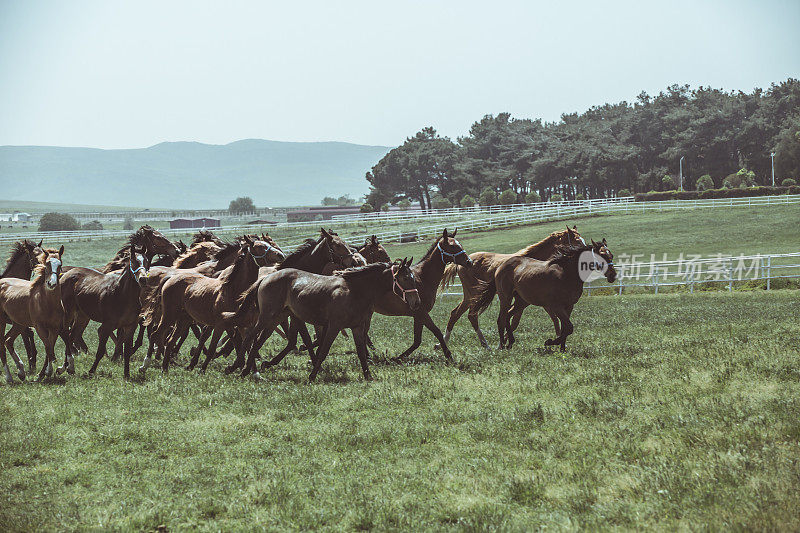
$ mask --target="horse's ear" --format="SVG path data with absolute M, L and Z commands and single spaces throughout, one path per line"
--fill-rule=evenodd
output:
M 37 247 L 41 248 L 42 247 L 43 239 L 41 239 L 37 246 Z
M 451 237 L 455 237 L 458 230 L 458 229 L 457 227 L 451 235 Z
M 447 228 L 444 228 L 442 236 L 443 238 L 447 238 L 448 237 L 448 233 Z
M 331 235 L 327 232 L 326 231 L 324 227 L 322 228 L 321 229 L 321 236 L 329 240 L 331 239 Z
M 378 244 L 378 240 L 376 236 L 376 235 L 373 234 L 371 237 L 371 239 L 372 243 L 376 245 Z
M 571 233 L 572 230 L 570 229 L 568 225 L 566 225 L 567 232 L 570 233 Z
M 407 264 L 410 265 L 413 263 L 413 255 L 409 260 Z
M 63 244 L 62 244 L 59 250 L 59 255 L 62 256 L 63 256 L 65 249 Z
M 593 247 L 597 247 L 599 245 L 592 239 L 591 238 L 592 245 Z
M 573 231 L 577 231 L 577 226 L 575 225 L 573 225 Z
M 602 240 L 602 244 L 604 245 L 608 245 L 607 244 L 605 237 Z

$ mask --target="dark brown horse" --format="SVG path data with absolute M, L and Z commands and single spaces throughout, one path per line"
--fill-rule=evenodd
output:
M 543 307 L 553 320 L 557 337 L 545 341 L 545 346 L 560 345 L 561 351 L 565 350 L 566 338 L 575 331 L 570 316 L 573 308 L 582 295 L 585 275 L 591 270 L 581 268 L 586 264 L 597 265 L 609 283 L 613 283 L 617 276 L 612 255 L 604 239 L 599 243 L 592 241 L 592 245 L 573 245 L 560 249 L 550 260 L 542 261 L 521 256 L 513 256 L 501 264 L 496 270 L 494 279 L 487 283 L 482 283 L 474 303 L 480 313 L 490 306 L 496 292 L 501 303 L 497 321 L 500 348 L 511 348 L 515 340 L 509 318 L 512 298 L 516 295 L 528 305 Z
M 237 312 L 224 314 L 227 319 L 234 322 L 258 316 L 251 332 L 251 338 L 264 332 L 267 338 L 278 325 L 290 316 L 297 320 L 321 327 L 325 332 L 316 356 L 311 355 L 314 367 L 309 377 L 310 382 L 314 380 L 334 340 L 340 331 L 347 328 L 351 330 L 364 377 L 367 381 L 372 379 L 367 360 L 366 335 L 376 299 L 389 292 L 402 295 L 404 303 L 412 310 L 419 308 L 420 300 L 416 287 L 415 278 L 408 261 L 404 259 L 400 264 L 382 263 L 339 271 L 333 276 L 319 275 L 291 268 L 282 270 L 261 280 L 256 290 L 245 293 Z M 260 347 L 257 343 L 251 351 L 247 367 L 254 366 L 254 355 Z M 266 365 L 272 366 L 280 362 L 286 352 L 283 351 Z
M 4 271 L 0 274 L 0 278 L 12 277 L 26 280 L 30 280 L 33 270 L 38 263 L 38 258 L 42 251 L 42 240 L 38 245 L 31 241 L 27 239 L 13 243 L 11 255 L 7 261 Z M 36 365 L 37 351 L 33 335 L 33 330 L 30 328 L 26 328 L 21 335 L 27 354 L 30 372 L 34 372 Z M 14 350 L 12 339 L 8 347 L 10 351 Z
M 35 266 L 33 282 L 16 278 L 0 278 L 0 339 L 5 338 L 5 328 L 7 323 L 13 324 L 8 336 L 12 343 L 11 355 L 18 368 L 18 376 L 22 381 L 25 377 L 24 366 L 13 349 L 13 340 L 27 328 L 33 327 L 43 342 L 46 354 L 45 362 L 39 375 L 39 379 L 52 376 L 55 359 L 55 342 L 64 324 L 64 313 L 61 301 L 61 293 L 59 279 L 61 272 L 61 261 L 64 251 L 63 245 L 59 250 L 44 249 L 39 257 L 39 264 Z M 0 344 L 0 361 L 3 365 L 7 382 L 12 382 L 6 360 L 6 342 Z
M 456 323 L 465 312 L 469 310 L 468 318 L 481 343 L 485 348 L 489 347 L 479 325 L 479 311 L 471 305 L 480 286 L 480 282 L 488 282 L 493 278 L 497 268 L 505 261 L 511 257 L 518 256 L 542 260 L 546 260 L 552 257 L 560 246 L 569 246 L 575 244 L 585 244 L 576 227 L 572 227 L 562 231 L 554 232 L 544 239 L 512 254 L 505 254 L 490 252 L 476 252 L 469 254 L 474 266 L 466 268 L 453 264 L 447 266 L 441 283 L 441 289 L 446 288 L 457 274 L 460 279 L 463 295 L 462 301 L 452 310 L 444 335 L 445 341 L 449 341 L 450 336 Z M 512 325 L 516 326 L 526 305 L 518 301 L 514 306 Z
M 414 318 L 413 327 L 414 338 L 411 346 L 395 359 L 403 359 L 415 351 L 421 343 L 423 326 L 429 329 L 438 340 L 445 356 L 448 360 L 452 360 L 451 353 L 441 332 L 435 324 L 429 314 L 435 303 L 438 289 L 447 264 L 454 263 L 467 268 L 471 267 L 472 261 L 455 237 L 456 231 L 449 235 L 446 228 L 443 233 L 432 245 L 420 261 L 411 268 L 417 281 L 421 305 L 416 309 L 412 310 L 402 298 L 392 291 L 387 291 L 375 301 L 375 312 L 386 316 L 410 316 Z
M 132 247 L 128 254 L 128 264 L 124 270 L 105 274 L 90 268 L 74 267 L 63 275 L 61 281 L 62 300 L 66 316 L 66 322 L 70 327 L 70 338 L 81 335 L 90 320 L 100 323 L 98 331 L 98 346 L 94 363 L 89 371 L 90 375 L 94 374 L 101 359 L 106 353 L 106 344 L 111 333 L 117 329 L 117 347 L 115 351 L 121 352 L 124 363 L 124 379 L 129 379 L 130 358 L 133 352 L 133 336 L 137 326 L 141 307 L 139 299 L 142 286 L 146 284 L 148 264 L 143 252 Z M 57 370 L 59 374 L 66 368 L 71 374 L 73 370 L 68 364 L 72 359 L 71 348 L 72 342 L 67 342 L 67 362 Z

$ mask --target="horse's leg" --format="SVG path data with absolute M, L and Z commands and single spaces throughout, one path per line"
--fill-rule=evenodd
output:
M 511 332 L 517 329 L 521 320 L 524 310 L 530 305 L 520 297 L 517 297 L 514 302 L 510 311 L 511 319 L 510 326 Z
M 24 328 L 21 334 L 27 355 L 29 365 L 29 369 L 31 373 L 35 372 L 37 355 L 37 350 L 35 342 L 33 330 L 30 328 Z
M 437 339 L 441 347 L 446 358 L 449 362 L 453 361 L 451 353 L 446 341 L 440 329 L 436 326 L 429 313 L 425 313 L 420 316 L 423 326 L 430 330 Z
M 179 317 L 172 333 L 167 341 L 162 362 L 162 373 L 166 374 L 168 371 L 172 356 L 177 355 L 179 348 L 179 341 L 182 342 L 186 337 L 192 324 L 188 318 L 184 317 Z
M 134 340 L 137 325 L 135 324 L 131 326 L 127 326 L 119 330 L 119 334 L 124 342 L 123 349 L 123 364 L 124 368 L 123 373 L 123 379 L 127 381 L 130 379 L 130 359 L 135 351 Z
M 74 358 L 73 353 L 74 347 L 71 341 L 71 333 L 67 327 L 62 327 L 59 332 L 59 335 L 62 339 L 65 345 L 65 355 L 64 364 L 60 367 L 57 368 L 56 373 L 59 375 L 66 370 L 69 374 L 74 375 Z
M 258 351 L 253 349 L 248 350 L 244 348 L 242 342 L 237 342 L 234 340 L 236 336 L 235 332 L 231 332 L 228 336 L 236 351 L 236 358 L 231 364 L 224 369 L 224 374 L 229 374 L 241 368 L 242 370 L 242 376 L 246 376 L 251 372 L 255 372 L 255 359 Z M 250 339 L 251 335 L 248 335 L 247 344 L 250 344 Z
M 395 361 L 399 361 L 403 359 L 412 353 L 418 348 L 421 343 L 422 331 L 423 325 L 418 315 L 413 315 L 413 340 L 412 344 L 408 349 L 398 356 L 393 359 Z
M 140 322 L 138 325 L 138 334 L 131 352 L 135 353 L 143 344 L 144 334 L 146 328 Z
M 311 336 L 305 323 L 301 322 L 298 329 L 301 337 L 303 341 L 309 348 L 308 350 L 310 359 L 313 366 L 316 359 L 315 349 L 312 346 Z
M 556 308 L 549 307 L 545 309 L 553 323 L 555 331 L 555 337 L 551 339 L 547 339 L 544 344 L 546 346 L 551 346 L 559 344 L 561 339 L 562 329 L 560 324 L 560 320 Z
M 566 341 L 567 337 L 573 333 L 574 329 L 573 323 L 571 322 L 570 318 L 572 307 L 568 306 L 559 314 L 559 318 L 561 321 L 562 328 L 562 332 L 560 346 L 561 351 L 564 352 L 566 349 Z
M 14 348 L 15 338 L 21 334 L 23 335 L 27 332 L 33 333 L 31 329 L 13 324 L 8 334 L 5 338 L 5 341 L 2 343 L 8 350 L 18 369 L 17 375 L 20 380 L 24 381 L 26 375 L 23 364 L 16 352 Z M 3 364 L 6 365 L 5 358 Z M 0 339 L 4 338 L 1 334 Z
M 497 324 L 499 337 L 499 349 L 506 347 L 506 333 L 509 327 L 508 322 L 509 317 L 508 313 L 511 302 L 509 298 L 505 297 L 499 290 L 497 293 L 499 298 L 500 306 L 497 320 Z
M 444 335 L 445 343 L 449 342 L 450 336 L 455 325 L 460 318 L 469 308 L 469 299 L 466 291 L 464 291 L 464 296 L 459 304 L 451 311 Z M 436 347 L 438 348 L 441 346 L 437 344 Z
M 338 335 L 340 330 L 334 327 L 330 323 L 326 328 L 325 335 L 320 344 L 317 354 L 315 365 L 309 377 L 309 381 L 313 382 L 318 374 L 322 364 L 328 353 L 333 342 Z
M 365 380 L 372 381 L 373 379 L 368 366 L 366 339 L 366 333 L 363 326 L 356 328 L 351 328 L 354 342 L 361 366 L 362 372 Z
M 9 370 L 7 362 L 6 353 L 6 347 L 5 330 L 6 324 L 5 320 L 0 320 L 0 342 L 0 362 L 3 366 L 5 378 L 8 385 L 13 384 L 13 379 Z
M 152 325 L 147 326 L 148 334 L 148 349 L 145 357 L 142 364 L 139 368 L 140 373 L 144 373 L 149 366 L 152 359 L 156 341 L 154 329 Z
M 204 327 L 201 336 L 198 340 L 198 345 L 193 348 L 190 352 L 191 358 L 189 363 L 186 367 L 186 370 L 190 371 L 193 370 L 199 361 L 199 358 L 204 349 L 204 345 L 206 341 L 213 332 L 213 328 L 209 327 Z
M 95 361 L 89 371 L 89 375 L 93 375 L 95 373 L 99 363 L 103 356 L 106 355 L 106 347 L 110 332 L 109 328 L 102 324 L 98 329 L 98 344 Z
M 211 338 L 209 342 L 208 347 L 206 351 L 206 357 L 204 361 L 201 366 L 200 371 L 201 374 L 205 373 L 208 366 L 211 360 L 213 360 L 216 352 L 218 343 L 222 334 L 225 331 L 222 329 L 218 329 L 214 328 L 212 331 Z
M 37 325 L 36 328 L 37 333 L 45 346 L 45 363 L 42 368 L 37 379 L 42 382 L 47 377 L 51 377 L 53 374 L 53 362 L 55 361 L 54 348 L 55 340 L 58 334 L 58 329 L 53 332 L 42 326 Z
M 112 354 L 111 361 L 114 362 L 118 362 L 123 355 L 124 347 L 124 336 L 123 332 L 121 328 L 117 328 L 117 329 L 109 334 L 109 338 L 114 342 L 114 350 Z
M 297 347 L 297 338 L 300 328 L 299 324 L 300 320 L 294 317 L 292 317 L 289 322 L 289 327 L 287 331 L 287 345 L 272 359 L 263 363 L 262 366 L 262 370 L 269 367 L 275 366 L 283 360 L 287 354 Z M 274 323 L 270 327 L 264 329 L 270 333 L 278 326 Z M 254 351 L 251 351 L 251 358 L 253 358 Z M 306 331 L 307 337 L 310 337 L 307 330 Z M 304 322 L 302 327 L 305 327 Z

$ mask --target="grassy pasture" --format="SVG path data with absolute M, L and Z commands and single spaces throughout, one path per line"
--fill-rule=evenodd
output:
M 363 383 L 350 339 L 338 339 L 317 384 L 305 384 L 309 369 L 303 356 L 290 356 L 260 384 L 220 375 L 225 361 L 215 362 L 204 377 L 177 368 L 165 377 L 156 369 L 131 383 L 121 382 L 121 367 L 104 360 L 95 379 L 84 378 L 93 358 L 83 355 L 76 360 L 78 376 L 0 388 L 0 530 L 175 529 L 440 529 L 625 528 L 798 529 L 800 496 L 800 297 L 796 291 L 583 297 L 573 315 L 576 330 L 564 354 L 542 347 L 553 326 L 539 308 L 527 311 L 513 351 L 483 351 L 465 319 L 458 324 L 451 341 L 456 365 L 445 365 L 428 332 L 414 358 L 403 366 L 386 362 L 411 342 L 411 320 L 375 316 L 371 333 L 379 352 L 372 366 L 376 382 Z M 763 209 L 711 210 L 575 219 L 584 237 L 606 237 L 614 253 L 743 253 L 797 251 L 797 207 Z M 467 250 L 512 251 L 564 225 L 560 222 L 469 235 L 460 239 Z M 64 258 L 69 265 L 103 263 L 120 243 L 71 243 Z M 421 255 L 427 244 L 389 246 L 391 256 Z M 443 326 L 454 300 L 439 301 L 432 315 Z M 496 305 L 481 320 L 494 344 Z M 282 344 L 276 337 L 262 351 L 273 354 Z M 93 326 L 86 336 L 90 348 L 97 345 Z

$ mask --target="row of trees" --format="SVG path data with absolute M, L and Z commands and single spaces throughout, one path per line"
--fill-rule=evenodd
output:
M 775 152 L 776 183 L 800 176 L 800 81 L 793 78 L 764 90 L 758 88 L 751 93 L 725 91 L 702 87 L 692 90 L 686 85 L 673 85 L 654 97 L 642 92 L 633 103 L 624 102 L 594 107 L 583 113 L 564 114 L 558 122 L 513 118 L 507 113 L 486 116 L 472 125 L 468 136 L 452 141 L 428 126 L 383 157 L 365 177 L 372 187 L 366 201 L 375 207 L 405 199 L 417 200 L 423 208 L 462 203 L 464 199 L 497 196 L 510 189 L 515 201 L 525 201 L 529 196 L 547 201 L 555 194 L 569 200 L 584 197 L 606 197 L 619 194 L 622 189 L 637 193 L 676 187 L 680 160 L 683 156 L 683 187 L 694 190 L 702 176 L 701 187 L 722 187 L 724 180 L 744 169 L 754 185 L 771 183 L 771 152 Z

